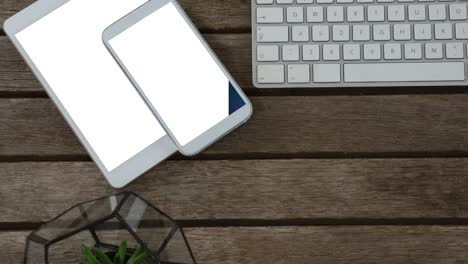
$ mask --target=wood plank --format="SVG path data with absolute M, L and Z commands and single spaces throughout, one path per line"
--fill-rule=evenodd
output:
M 385 264 L 406 263 L 420 264 L 459 263 L 465 263 L 468 256 L 467 245 L 468 227 L 423 226 L 419 227 L 377 226 L 344 226 L 338 227 L 318 226 L 308 227 L 265 227 L 221 228 L 202 228 L 186 229 L 186 233 L 198 263 L 255 264 L 259 263 L 298 264 L 321 263 L 354 263 L 358 264 L 379 263 Z M 15 232 L 0 232 L 0 258 L 6 263 L 20 263 L 24 249 L 24 242 L 27 232 L 23 231 Z M 71 249 L 79 245 L 65 245 Z M 65 260 L 59 263 L 69 263 Z
M 211 0 L 200 0 L 196 1 L 192 0 L 180 0 L 179 2 L 196 26 L 203 31 L 221 31 L 248 30 L 250 27 L 250 2 L 242 0 L 231 0 L 227 1 Z M 0 30 L 3 26 L 4 21 L 8 18 L 34 2 L 34 0 L 2 0 L 0 3 Z
M 408 219 L 423 218 L 452 219 L 468 217 L 468 159 L 450 158 L 428 159 L 392 159 L 272 160 L 172 161 L 164 163 L 139 179 L 127 188 L 138 193 L 178 220 L 219 220 L 228 219 L 251 220 L 324 219 Z M 43 162 L 35 163 L 25 162 L 21 163 L 0 163 L 0 207 L 2 211 L 0 222 L 19 222 L 34 223 L 46 221 L 76 203 L 115 193 L 107 184 L 92 162 Z
M 323 157 L 345 157 L 363 153 L 400 153 L 404 156 L 414 153 L 465 153 L 468 148 L 468 94 L 442 95 L 344 96 L 309 97 L 253 97 L 254 113 L 253 117 L 248 123 L 213 146 L 204 154 L 233 155 L 240 156 L 277 155 L 311 155 Z M 49 100 L 40 98 L 26 99 L 19 99 L 0 99 L 0 130 L 2 137 L 0 141 L 0 155 L 17 156 L 26 156 L 43 155 L 53 157 L 59 155 L 87 155 L 56 109 Z
M 240 86 L 246 89 L 251 89 L 251 61 L 250 34 L 205 34 L 204 36 L 210 44 L 216 53 L 229 70 Z M 0 92 L 40 92 L 44 91 L 42 87 L 14 47 L 6 37 L 0 37 L 0 54 L 3 54 L 0 58 Z M 221 3 L 223 1 L 215 1 Z M 0 2 L 0 9 L 2 4 Z

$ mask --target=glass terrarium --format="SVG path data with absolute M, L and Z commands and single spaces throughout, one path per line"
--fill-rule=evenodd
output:
M 119 245 L 126 243 L 125 259 L 129 260 L 136 251 L 144 251 L 144 261 L 138 263 L 176 264 L 196 264 L 195 260 L 183 231 L 170 217 L 134 193 L 130 192 L 125 192 L 116 195 L 78 204 L 68 210 L 30 234 L 27 239 L 24 264 L 41 263 L 52 264 L 75 263 L 89 263 L 84 260 L 83 247 L 93 249 L 92 254 L 103 253 L 112 260 L 117 254 L 122 254 L 119 250 Z

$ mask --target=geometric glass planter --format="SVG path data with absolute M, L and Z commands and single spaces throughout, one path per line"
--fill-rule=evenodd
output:
M 82 245 L 99 248 L 108 255 L 113 256 L 122 240 L 127 242 L 129 255 L 138 248 L 143 248 L 148 256 L 145 263 L 168 264 L 196 264 L 195 259 L 182 229 L 168 216 L 133 192 L 124 192 L 116 195 L 78 204 L 58 216 L 30 234 L 27 239 L 24 260 L 24 264 L 57 264 L 70 263 L 77 264 L 82 262 L 83 258 L 81 250 Z

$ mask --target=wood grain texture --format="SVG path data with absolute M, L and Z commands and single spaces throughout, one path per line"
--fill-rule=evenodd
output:
M 240 30 L 246 30 L 250 29 L 250 1 L 246 0 L 232 0 L 228 1 L 210 0 L 180 0 L 179 2 L 185 11 L 200 30 L 205 31 L 224 31 L 226 32 Z M 0 3 L 0 28 L 2 27 L 5 20 L 31 4 L 35 1 L 33 0 L 2 0 Z
M 251 63 L 250 38 L 250 34 L 205 34 L 204 36 L 219 57 L 239 84 L 244 89 L 251 89 Z M 39 92 L 43 92 L 44 90 L 11 42 L 5 37 L 0 37 L 0 64 L 0 92 Z M 0 4 L 0 12 L 1 10 L 1 2 Z M 216 1 L 221 3 L 223 1 Z
M 375 263 L 390 264 L 401 263 L 424 264 L 438 264 L 442 263 L 453 264 L 466 263 L 468 256 L 467 245 L 468 227 L 447 227 L 433 226 L 411 227 L 377 226 L 348 226 L 338 227 L 321 226 L 317 227 L 266 227 L 232 228 L 202 228 L 186 229 L 186 234 L 199 264 L 216 264 L 220 263 L 231 264 L 243 263 L 247 264 L 270 263 L 280 264 L 341 263 L 351 263 L 362 264 Z M 16 232 L 0 232 L 0 257 L 4 263 L 15 264 L 20 263 L 24 249 L 24 241 L 28 232 L 24 231 Z M 62 263 L 68 263 L 65 259 Z
M 393 96 L 338 96 L 316 97 L 253 97 L 254 115 L 248 123 L 208 149 L 204 154 L 235 155 L 242 157 L 260 155 L 274 155 L 309 154 L 325 157 L 332 155 L 345 156 L 360 153 L 409 153 L 450 152 L 456 153 L 468 151 L 468 95 L 397 95 Z M 37 99 L 0 99 L 0 155 L 15 156 L 30 156 L 87 155 L 53 104 L 47 99 Z
M 301 160 L 266 160 L 176 161 L 165 162 L 152 170 L 127 188 L 138 193 L 178 220 L 208 220 L 237 219 L 270 220 L 293 219 L 346 219 L 451 218 L 468 218 L 468 159 L 448 159 L 397 159 Z M 0 207 L 2 211 L 0 222 L 25 222 L 34 223 L 46 221 L 76 203 L 114 193 L 92 162 L 45 162 L 35 163 L 25 162 L 21 163 L 0 163 Z

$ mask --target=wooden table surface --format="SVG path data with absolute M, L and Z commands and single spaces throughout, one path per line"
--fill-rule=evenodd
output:
M 250 0 L 182 0 L 181 4 L 251 99 L 255 110 L 253 118 L 245 125 L 202 154 L 192 159 L 178 155 L 143 176 L 127 188 L 139 193 L 179 221 L 186 229 L 187 235 L 199 263 L 289 263 L 468 263 L 468 185 L 468 93 L 466 88 L 363 88 L 332 90 L 316 89 L 259 90 L 251 87 Z M 0 263 L 21 263 L 26 234 L 75 203 L 114 193 L 80 144 L 12 45 L 2 32 L 0 41 Z M 33 0 L 1 0 L 0 5 L 0 22 L 30 4 Z

